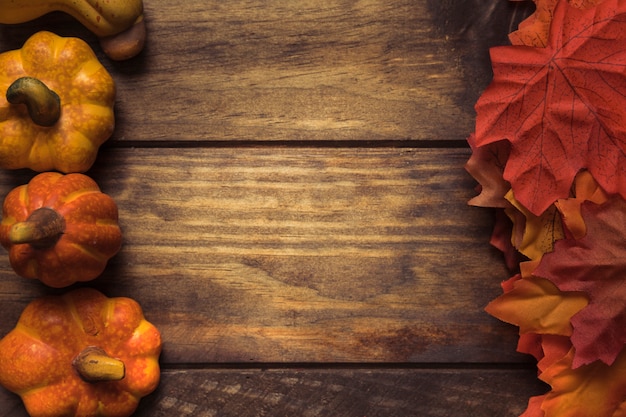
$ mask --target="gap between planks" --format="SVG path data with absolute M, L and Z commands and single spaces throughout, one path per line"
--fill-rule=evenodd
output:
M 383 148 L 396 149 L 406 148 L 423 149 L 468 149 L 469 145 L 465 139 L 434 140 L 414 140 L 410 139 L 402 140 L 278 140 L 212 140 L 208 141 L 178 140 L 142 141 L 111 141 L 104 144 L 102 149 L 113 148 L 153 148 L 157 149 L 180 148 L 293 148 L 314 148 L 323 149 L 342 148 L 346 149 L 369 148 L 379 149 Z

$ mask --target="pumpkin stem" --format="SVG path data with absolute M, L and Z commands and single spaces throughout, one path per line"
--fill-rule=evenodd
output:
M 91 382 L 118 381 L 125 377 L 125 365 L 121 360 L 110 357 L 104 350 L 98 347 L 91 346 L 86 348 L 73 360 L 72 365 L 84 381 Z
M 25 104 L 27 108 L 29 115 L 35 124 L 46 127 L 53 126 L 60 119 L 61 107 L 60 99 L 57 93 L 50 89 L 41 81 L 32 77 L 23 77 L 14 81 L 7 90 L 6 95 L 7 101 L 12 104 Z
M 41 249 L 51 247 L 56 243 L 63 233 L 65 229 L 65 219 L 55 210 L 47 207 L 43 207 L 33 211 L 29 216 L 26 221 L 14 223 L 9 232 L 8 238 L 10 242 L 14 244 L 20 244 L 27 243 L 36 248 Z

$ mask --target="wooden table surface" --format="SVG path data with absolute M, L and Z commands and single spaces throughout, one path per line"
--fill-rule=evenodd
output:
M 494 212 L 467 206 L 477 184 L 463 169 L 470 152 L 465 140 L 474 127 L 473 105 L 491 78 L 488 47 L 506 43 L 506 34 L 532 11 L 529 3 L 500 0 L 284 0 L 181 1 L 144 0 L 149 39 L 142 54 L 126 62 L 111 62 L 102 52 L 93 34 L 58 12 L 25 24 L 0 26 L 0 50 L 17 49 L 38 29 L 84 38 L 92 46 L 117 83 L 116 130 L 89 173 L 119 205 L 124 245 L 102 276 L 88 284 L 111 296 L 128 296 L 140 302 L 148 319 L 160 329 L 164 338 L 161 386 L 141 403 L 136 416 L 518 416 L 526 407 L 528 397 L 547 391 L 536 378 L 535 364 L 526 356 L 516 353 L 517 329 L 491 318 L 482 308 L 500 293 L 499 283 L 510 276 L 500 253 L 489 245 Z M 0 336 L 11 330 L 27 303 L 39 295 L 62 292 L 16 276 L 5 257 L 0 259 Z M 18 396 L 0 389 L 0 416 L 26 417 Z M 35 174 L 22 170 L 0 172 L 0 193 L 26 182 Z

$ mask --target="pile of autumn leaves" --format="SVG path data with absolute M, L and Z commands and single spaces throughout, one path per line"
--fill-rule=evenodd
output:
M 547 394 L 531 398 L 523 417 L 626 417 L 626 183 L 626 0 L 535 0 L 537 10 L 509 36 L 512 45 L 493 48 L 490 53 L 495 78 L 476 103 L 476 130 L 468 140 L 473 151 L 466 168 L 479 183 L 480 192 L 469 204 L 497 208 L 497 220 L 491 242 L 504 252 L 509 266 L 516 275 L 503 283 L 503 294 L 487 305 L 487 312 L 520 328 L 518 350 L 537 357 L 539 378 L 552 387 Z

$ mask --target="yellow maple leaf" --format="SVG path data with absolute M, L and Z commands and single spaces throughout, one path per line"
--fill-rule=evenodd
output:
M 513 245 L 524 255 L 531 259 L 540 259 L 542 255 L 553 250 L 553 246 L 555 241 L 564 237 L 562 225 L 559 213 L 553 204 L 539 216 L 534 215 L 516 200 L 513 194 L 512 189 L 504 197 L 510 202 L 513 207 L 504 210 L 512 221 L 514 225 L 512 240 Z
M 485 309 L 490 314 L 505 322 L 517 325 L 520 329 L 520 333 L 536 333 L 569 336 L 573 333 L 570 318 L 588 304 L 588 299 L 583 293 L 575 292 L 561 292 L 553 283 L 546 279 L 533 277 L 527 279 L 521 278 L 514 281 L 511 289 L 489 303 Z

